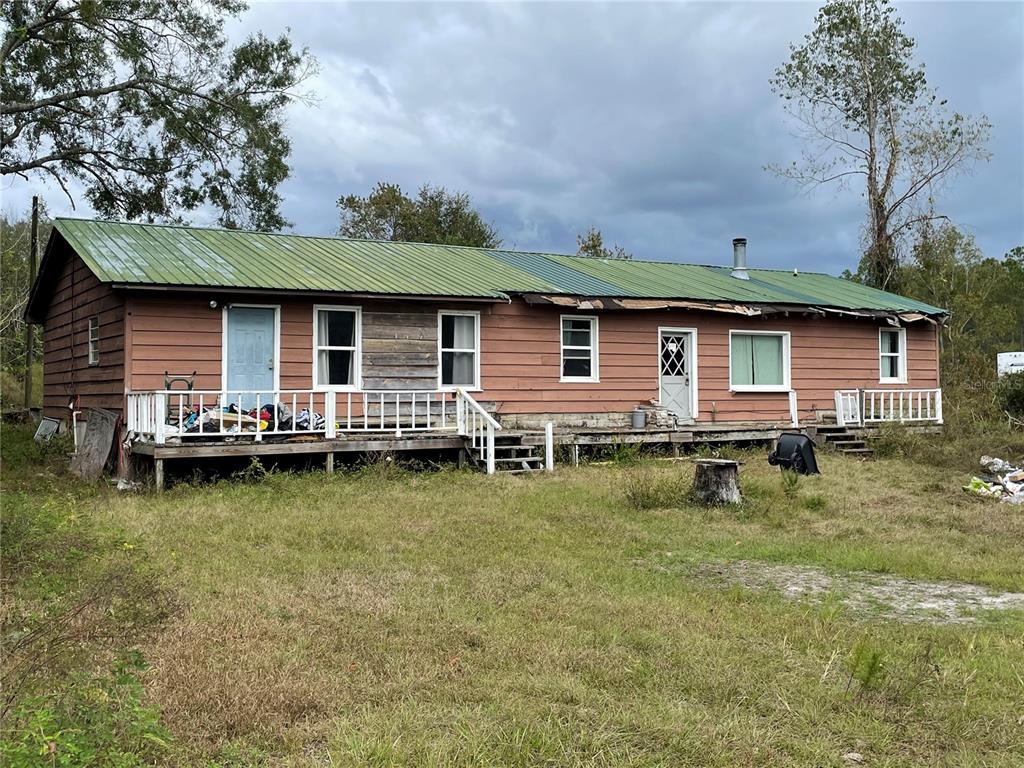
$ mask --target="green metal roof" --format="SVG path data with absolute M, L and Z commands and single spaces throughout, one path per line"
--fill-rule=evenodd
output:
M 853 309 L 941 314 L 940 308 L 823 274 L 751 269 L 749 281 L 733 278 L 728 267 L 633 260 L 599 260 L 564 255 L 469 247 L 260 233 L 232 230 L 57 218 L 55 227 L 102 282 L 123 285 L 164 285 L 354 293 L 493 298 L 500 299 L 514 294 L 533 293 L 622 298 L 681 299 L 742 303 L 808 305 Z

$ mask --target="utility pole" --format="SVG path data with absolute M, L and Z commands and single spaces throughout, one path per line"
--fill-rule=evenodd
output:
M 26 368 L 24 382 L 24 405 L 27 411 L 31 406 L 33 385 L 34 349 L 34 326 L 26 321 Z M 32 211 L 29 260 L 29 297 L 36 278 L 37 251 L 38 245 L 38 196 L 34 195 L 32 199 Z

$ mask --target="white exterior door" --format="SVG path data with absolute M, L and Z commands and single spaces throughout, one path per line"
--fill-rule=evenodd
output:
M 683 331 L 660 330 L 660 404 L 675 415 L 680 420 L 693 419 L 692 409 L 690 360 L 691 346 L 691 333 Z

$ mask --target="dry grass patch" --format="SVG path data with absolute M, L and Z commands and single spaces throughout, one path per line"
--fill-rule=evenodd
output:
M 865 463 L 823 454 L 822 477 L 802 479 L 787 491 L 761 454 L 748 453 L 740 473 L 747 503 L 729 510 L 694 507 L 684 499 L 693 471 L 688 463 L 562 468 L 553 476 L 495 479 L 461 472 L 274 475 L 254 486 L 225 483 L 129 497 L 103 494 L 83 502 L 82 514 L 127 528 L 174 577 L 187 606 L 165 633 L 142 648 L 153 665 L 145 681 L 177 739 L 173 759 L 182 765 L 277 765 L 840 766 L 845 752 L 860 751 L 871 765 L 1011 766 L 1024 762 L 1018 707 L 1024 693 L 1024 619 L 1012 612 L 965 627 L 905 625 L 853 613 L 836 600 L 801 605 L 764 591 L 708 583 L 697 570 L 706 563 L 746 561 L 975 583 L 1003 590 L 1024 591 L 1024 530 L 1019 512 L 959 495 L 959 476 L 901 461 Z M 628 503 L 627 478 L 642 474 L 662 491 L 655 505 Z

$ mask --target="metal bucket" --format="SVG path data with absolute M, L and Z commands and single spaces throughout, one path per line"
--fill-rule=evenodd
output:
M 646 429 L 646 421 L 647 415 L 646 411 L 638 408 L 632 412 L 632 416 L 631 425 L 633 429 Z

